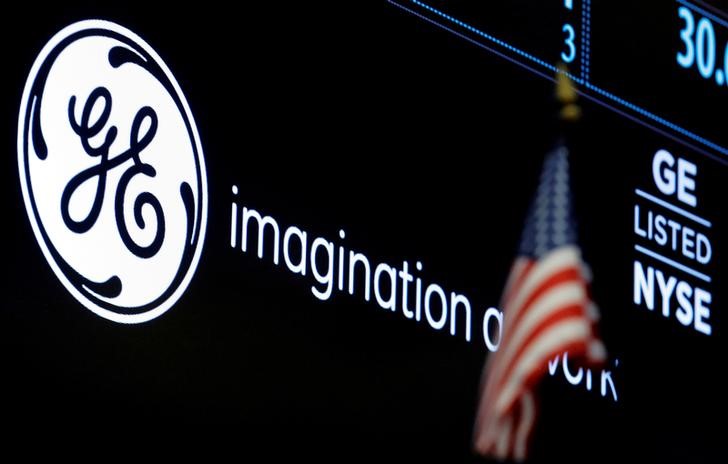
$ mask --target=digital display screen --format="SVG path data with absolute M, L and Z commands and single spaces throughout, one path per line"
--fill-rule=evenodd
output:
M 574 0 L 483 2 L 468 0 L 383 0 L 346 2 L 156 5 L 139 2 L 67 2 L 46 6 L 19 4 L 3 29 L 2 158 L 5 264 L 0 322 L 2 418 L 9 447 L 41 443 L 134 450 L 150 446 L 174 458 L 194 451 L 253 459 L 445 459 L 449 462 L 612 462 L 629 457 L 650 462 L 722 462 L 726 380 L 719 370 L 724 348 L 726 199 L 728 176 L 728 137 L 721 108 L 728 97 L 728 4 L 715 0 L 624 1 Z

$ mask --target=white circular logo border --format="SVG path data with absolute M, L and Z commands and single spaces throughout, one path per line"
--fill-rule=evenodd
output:
M 35 60 L 28 77 L 23 92 L 18 120 L 18 130 L 17 151 L 22 193 L 27 213 L 36 238 L 47 261 L 66 289 L 83 305 L 97 315 L 111 321 L 124 324 L 139 324 L 155 319 L 171 308 L 185 292 L 194 275 L 202 253 L 206 233 L 208 200 L 207 177 L 203 150 L 196 123 L 185 96 L 176 80 L 166 64 L 150 45 L 135 33 L 113 22 L 102 20 L 83 20 L 67 26 L 54 35 L 45 45 Z M 199 232 L 192 260 L 182 280 L 170 296 L 153 309 L 137 314 L 122 314 L 103 308 L 91 301 L 74 286 L 60 268 L 50 252 L 43 238 L 38 221 L 33 212 L 33 206 L 27 181 L 24 158 L 24 142 L 28 129 L 25 125 L 25 118 L 33 85 L 40 69 L 49 55 L 55 47 L 72 34 L 88 29 L 104 29 L 124 36 L 146 51 L 155 61 L 171 83 L 183 107 L 190 124 L 198 156 L 201 184 L 199 190 L 202 194 Z

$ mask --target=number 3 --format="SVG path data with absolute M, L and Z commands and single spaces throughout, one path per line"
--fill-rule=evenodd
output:
M 677 53 L 677 60 L 680 66 L 687 68 L 691 67 L 693 65 L 695 58 L 695 52 L 692 38 L 695 28 L 694 18 L 690 10 L 685 7 L 680 7 L 678 11 L 680 18 L 684 19 L 685 23 L 685 28 L 681 31 L 680 36 L 685 45 L 685 53 Z
M 575 35 L 574 29 L 571 25 L 567 24 L 563 26 L 562 32 L 567 32 L 568 36 L 565 40 L 565 44 L 568 48 L 568 55 L 566 52 L 562 52 L 561 55 L 562 60 L 566 63 L 571 63 L 575 59 L 576 53 L 576 47 L 574 43 Z

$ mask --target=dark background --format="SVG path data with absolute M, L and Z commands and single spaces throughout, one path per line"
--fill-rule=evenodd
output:
M 191 7 L 151 5 L 147 2 L 67 2 L 56 6 L 20 5 L 0 34 L 4 45 L 0 130 L 4 259 L 0 321 L 0 422 L 8 432 L 0 440 L 6 446 L 28 443 L 134 451 L 152 443 L 165 456 L 181 456 L 193 451 L 232 451 L 236 456 L 352 459 L 364 454 L 378 458 L 446 456 L 448 462 L 472 461 L 470 442 L 480 374 L 486 354 L 478 324 L 485 309 L 497 303 L 520 236 L 523 219 L 538 178 L 541 160 L 559 135 L 552 84 L 381 1 L 362 2 L 270 2 L 233 8 L 213 1 Z M 533 451 L 534 462 L 603 460 L 631 456 L 653 461 L 715 462 L 725 458 L 717 424 L 725 417 L 725 382 L 720 374 L 725 341 L 721 323 L 723 288 L 725 165 L 592 103 L 583 102 L 584 118 L 572 144 L 573 183 L 583 248 L 595 274 L 594 295 L 603 312 L 602 332 L 609 351 L 620 402 L 568 385 L 561 375 L 546 381 Z M 17 113 L 25 80 L 38 52 L 52 35 L 74 21 L 91 18 L 109 19 L 135 31 L 157 51 L 174 73 L 190 104 L 202 138 L 209 181 L 209 220 L 204 252 L 193 282 L 179 302 L 162 317 L 138 326 L 123 326 L 101 319 L 75 301 L 53 274 L 37 245 L 24 208 L 17 173 Z M 311 281 L 229 247 L 230 187 L 240 186 L 240 203 L 332 240 L 343 227 L 346 247 L 365 253 L 374 262 L 424 261 L 423 279 L 468 295 L 475 306 L 471 344 L 340 292 L 323 304 L 310 294 Z M 632 304 L 634 188 L 656 193 L 651 177 L 651 157 L 661 147 L 692 160 L 699 166 L 699 214 L 713 221 L 712 338 Z M 659 96 L 675 85 L 674 45 L 650 56 L 650 64 L 665 75 L 649 90 Z M 694 126 L 712 127 L 721 115 L 717 104 L 698 114 L 684 108 Z M 513 28 L 540 30 L 549 18 L 519 14 Z M 603 33 L 592 48 L 624 49 L 619 35 Z M 633 56 L 654 44 L 646 39 L 632 42 Z M 700 76 L 684 85 L 684 92 L 699 92 Z M 726 93 L 715 91 L 713 98 L 722 104 Z M 660 10 L 662 2 L 642 2 Z

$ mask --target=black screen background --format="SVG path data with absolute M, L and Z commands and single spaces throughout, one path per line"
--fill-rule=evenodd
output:
M 255 455 L 350 459 L 362 455 L 424 457 L 443 455 L 453 462 L 471 461 L 470 438 L 485 350 L 479 330 L 479 315 L 498 300 L 518 243 L 523 219 L 539 175 L 541 159 L 558 137 L 552 84 L 404 13 L 384 2 L 276 3 L 241 5 L 242 11 L 210 1 L 193 7 L 151 5 L 146 2 L 66 2 L 56 6 L 20 5 L 2 30 L 4 91 L 0 95 L 4 264 L 0 318 L 0 415 L 6 444 L 60 442 L 83 448 L 100 444 L 108 450 L 155 444 L 168 456 L 184 455 L 188 450 L 229 450 L 238 458 Z M 603 315 L 602 332 L 610 354 L 621 362 L 614 372 L 620 398 L 616 404 L 555 377 L 546 381 L 533 452 L 534 462 L 643 456 L 652 461 L 714 462 L 725 454 L 714 421 L 724 417 L 725 405 L 719 358 L 725 344 L 721 328 L 723 232 L 726 167 L 594 104 L 583 101 L 585 116 L 573 144 L 573 181 L 584 251 L 595 272 L 594 293 Z M 161 55 L 179 82 L 195 116 L 205 152 L 210 198 L 207 238 L 195 277 L 181 300 L 162 317 L 138 326 L 123 326 L 101 319 L 75 301 L 53 274 L 37 245 L 24 208 L 17 172 L 17 114 L 27 73 L 46 40 L 69 23 L 90 17 L 112 20 L 138 33 Z M 342 227 L 348 234 L 342 243 L 378 262 L 424 261 L 423 279 L 468 295 L 475 306 L 472 342 L 420 325 L 342 292 L 323 304 L 310 293 L 311 282 L 252 254 L 229 249 L 229 214 L 232 184 L 240 187 L 240 203 L 332 240 Z M 634 188 L 650 189 L 651 154 L 666 146 L 699 164 L 701 213 L 713 220 L 713 336 L 708 338 L 631 304 Z M 708 111 L 693 117 L 712 127 L 718 115 Z M 656 55 L 655 65 L 670 69 L 666 58 Z

